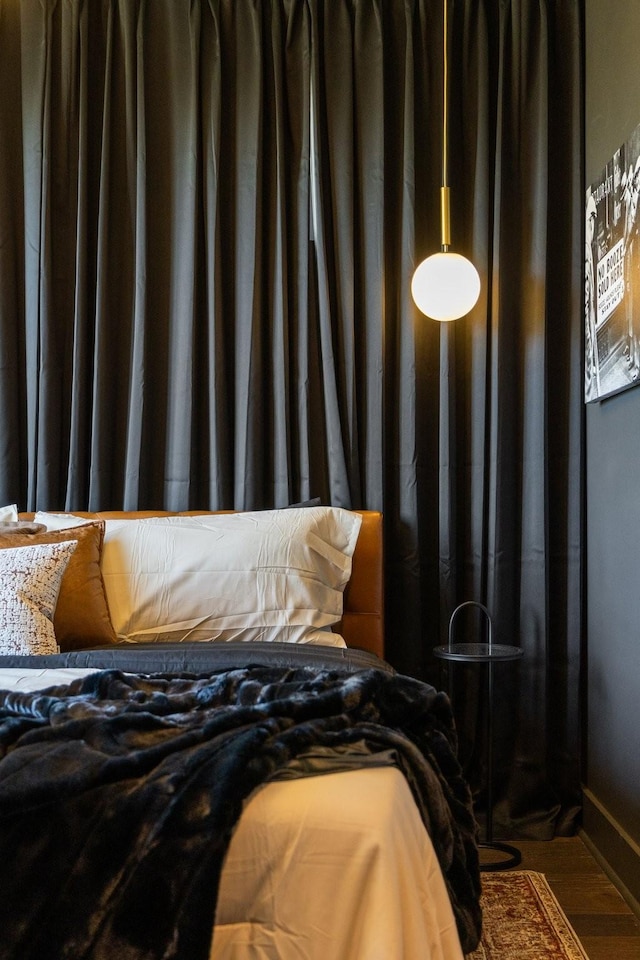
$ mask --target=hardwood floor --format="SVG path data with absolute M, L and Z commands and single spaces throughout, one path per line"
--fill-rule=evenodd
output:
M 522 853 L 522 862 L 517 869 L 537 871 L 543 873 L 579 939 L 590 960 L 640 960 L 640 921 L 605 874 L 579 836 L 568 838 L 558 838 L 548 842 L 524 841 L 513 842 Z

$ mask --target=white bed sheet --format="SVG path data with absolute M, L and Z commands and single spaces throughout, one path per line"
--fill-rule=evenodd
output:
M 68 684 L 78 677 L 86 676 L 96 672 L 95 668 L 59 668 L 37 669 L 15 668 L 0 668 L 0 689 L 7 690 L 33 691 L 56 685 Z
M 453 913 L 433 847 L 403 775 L 394 767 L 376 767 L 268 783 L 249 797 L 231 841 L 221 879 L 210 959 L 215 960 L 463 960 Z M 36 690 L 63 683 L 95 671 L 83 668 L 33 670 L 0 668 L 0 689 Z

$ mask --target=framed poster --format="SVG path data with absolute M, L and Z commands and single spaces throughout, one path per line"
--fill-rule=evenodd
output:
M 599 400 L 640 383 L 640 211 L 639 207 L 640 183 L 640 124 L 626 143 L 617 150 L 598 178 L 586 191 L 585 222 L 585 402 Z

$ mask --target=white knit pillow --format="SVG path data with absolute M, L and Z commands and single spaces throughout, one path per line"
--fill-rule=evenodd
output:
M 69 559 L 78 542 L 74 540 L 65 542 L 8 548 L 0 551 L 0 655 L 45 654 L 58 653 L 58 647 L 53 625 L 53 619 L 61 581 Z

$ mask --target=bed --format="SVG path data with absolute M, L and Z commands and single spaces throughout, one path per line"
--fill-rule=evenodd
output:
M 289 510 L 249 513 L 161 512 L 21 515 L 15 527 L 0 527 L 0 581 L 8 584 L 13 562 L 27 578 L 45 555 L 58 581 L 54 602 L 39 605 L 47 636 L 24 649 L 23 630 L 0 620 L 5 651 L 0 666 L 0 856 L 13 866 L 11 887 L 0 899 L 0 942 L 6 957 L 177 958 L 184 960 L 376 960 L 459 960 L 477 944 L 481 922 L 476 829 L 469 792 L 455 758 L 455 732 L 447 697 L 422 682 L 398 675 L 384 659 L 381 514 L 302 505 Z

